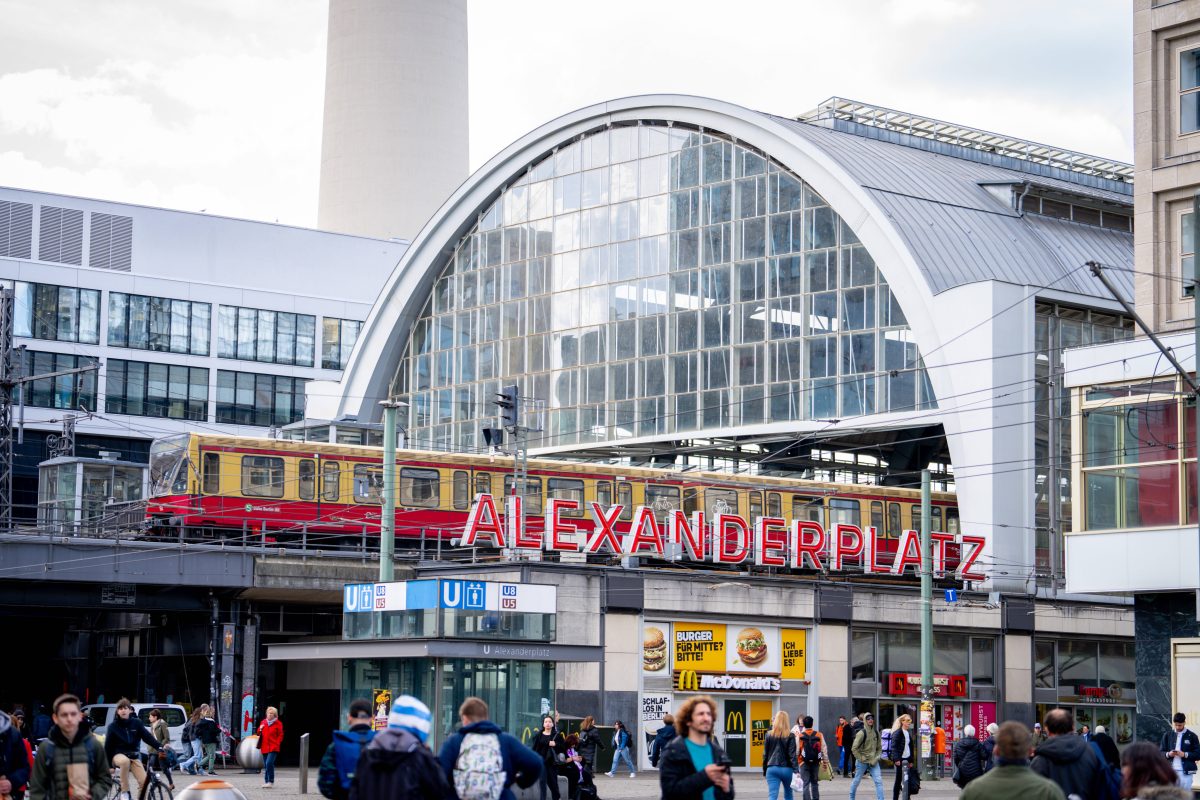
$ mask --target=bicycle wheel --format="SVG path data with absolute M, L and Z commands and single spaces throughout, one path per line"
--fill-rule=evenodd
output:
M 173 800 L 173 794 L 165 783 L 160 782 L 157 777 L 148 784 L 144 800 Z

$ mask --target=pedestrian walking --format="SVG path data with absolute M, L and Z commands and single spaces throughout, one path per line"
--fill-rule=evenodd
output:
M 597 751 L 604 748 L 602 736 L 595 725 L 594 717 L 589 715 L 583 718 L 578 736 L 579 740 L 577 748 L 583 759 L 584 768 L 594 774 L 596 770 L 596 759 Z
M 284 727 L 278 716 L 277 707 L 271 706 L 266 708 L 266 717 L 259 725 L 257 731 L 259 738 L 259 748 L 263 756 L 263 788 L 273 788 L 275 779 L 275 764 L 279 754 L 284 736 Z
M 835 738 L 836 752 L 833 759 L 834 769 L 839 773 L 844 775 L 845 761 L 844 753 L 853 741 L 845 736 L 844 728 L 848 725 L 845 716 L 839 716 L 837 726 L 835 729 Z
M 847 774 L 852 778 L 856 773 L 856 758 L 853 748 L 853 742 L 857 735 L 864 727 L 861 714 L 850 717 L 851 731 L 849 741 L 845 746 L 845 758 L 847 766 Z
M 792 779 L 796 772 L 798 755 L 796 738 L 790 729 L 790 719 L 786 711 L 780 710 L 775 715 L 771 730 L 766 736 L 763 748 L 762 769 L 767 783 L 769 800 L 777 800 L 782 785 L 785 800 L 793 800 Z
M 151 757 L 159 757 L 160 770 L 167 780 L 170 789 L 174 791 L 174 782 L 172 777 L 170 760 L 167 754 L 170 749 L 170 734 L 169 727 L 163 718 L 160 710 L 156 708 L 150 710 L 149 715 L 151 722 L 150 732 L 160 747 L 159 754 Z
M 734 800 L 734 783 L 729 769 L 730 759 L 712 736 L 717 706 L 710 696 L 696 695 L 688 698 L 675 713 L 676 736 L 665 748 L 660 760 L 660 787 L 662 800 Z
M 666 746 L 677 734 L 674 723 L 674 716 L 668 712 L 662 719 L 662 724 L 656 733 L 650 749 L 650 759 L 651 765 L 657 768 L 659 764 L 663 750 Z
M 869 773 L 876 789 L 876 800 L 883 800 L 884 792 L 880 763 L 883 751 L 882 740 L 872 713 L 868 712 L 863 715 L 861 727 L 855 734 L 851 748 L 855 763 L 855 773 L 850 789 L 849 796 L 850 800 L 856 800 L 857 789 L 864 775 Z
M 1097 726 L 1092 736 L 1091 745 L 1098 750 L 1102 761 L 1112 768 L 1120 770 L 1120 752 L 1114 740 L 1108 735 L 1104 726 Z
M 1048 737 L 1039 721 L 1033 725 L 1033 742 L 1035 749 L 1043 743 Z
M 894 763 L 895 771 L 895 776 L 893 788 L 893 800 L 898 800 L 909 777 L 907 771 L 916 753 L 915 742 L 911 731 L 912 719 L 908 714 L 903 714 L 897 718 L 891 729 L 889 757 Z
M 84 719 L 79 699 L 75 695 L 65 694 L 54 700 L 51 725 L 44 740 L 39 745 L 29 782 L 29 800 L 105 800 L 112 787 L 112 776 L 102 743 L 92 734 L 90 724 Z
M 202 716 L 194 727 L 194 735 L 200 742 L 202 754 L 202 771 L 208 775 L 215 775 L 215 758 L 217 747 L 220 737 L 220 729 L 214 718 L 215 708 L 206 704 L 202 709 Z
M 33 760 L 32 746 L 29 737 L 25 735 L 27 729 L 25 723 L 25 714 L 23 710 L 15 710 L 10 716 L 14 727 L 26 753 L 26 763 L 29 767 L 22 782 L 16 783 L 9 777 L 10 783 L 14 783 L 12 794 L 13 800 L 23 800 L 27 791 L 29 774 L 32 768 Z M 21 776 L 18 771 L 13 777 L 20 778 Z M 7 767 L 8 770 L 13 770 L 13 767 Z
M 426 800 L 452 800 L 454 793 L 444 772 L 426 743 L 431 730 L 431 715 L 427 705 L 411 695 L 402 695 L 393 703 L 387 718 L 387 727 L 374 736 L 358 758 L 353 771 L 348 800 L 398 800 L 402 798 L 422 798 Z M 371 715 L 371 706 L 367 703 L 367 716 Z
M 185 760 L 179 764 L 180 770 L 190 775 L 203 774 L 201 763 L 203 759 L 203 747 L 195 732 L 196 725 L 203 717 L 204 705 L 194 708 L 184 726 L 181 736 L 181 742 L 185 748 Z
M 1160 749 L 1171 762 L 1172 768 L 1178 777 L 1177 784 L 1184 789 L 1191 789 L 1197 766 L 1197 760 L 1200 756 L 1200 738 L 1186 726 L 1186 716 L 1179 711 L 1173 718 L 1173 730 L 1166 731 L 1160 741 Z
M 1191 789 L 1176 784 L 1179 774 L 1159 748 L 1147 742 L 1136 742 L 1126 747 L 1121 757 L 1122 774 L 1121 797 L 1145 800 L 1194 800 Z
M 994 722 L 988 724 L 986 728 L 987 735 L 982 743 L 987 754 L 987 759 L 984 766 L 985 772 L 990 770 L 993 766 L 995 742 L 995 737 L 998 732 L 998 724 Z
M 1106 781 L 1100 760 L 1088 743 L 1081 737 L 1074 734 L 1074 719 L 1072 713 L 1064 709 L 1055 709 L 1045 715 L 1043 725 L 1049 737 L 1037 750 L 1031 764 L 1032 770 L 1058 784 L 1066 796 L 1077 795 L 1082 800 L 1101 800 L 1105 795 Z
M 1087 724 L 1081 726 L 1080 732 L 1080 736 L 1086 741 L 1090 742 L 1091 738 L 1091 733 L 1090 728 Z
M 547 715 L 542 718 L 542 728 L 534 738 L 532 745 L 533 750 L 542 758 L 543 766 L 540 800 L 545 800 L 548 791 L 553 800 L 560 800 L 560 790 L 558 784 L 559 766 L 565 765 L 567 759 L 565 737 L 557 728 L 553 716 Z M 568 776 L 569 795 L 574 793 Z
M 829 751 L 822 733 L 814 728 L 814 717 L 806 716 L 802 719 L 797 737 L 798 766 L 803 786 L 802 794 L 803 800 L 819 800 L 819 773 L 822 763 L 828 764 Z
M 129 777 L 131 771 L 140 788 L 145 785 L 147 774 L 138 754 L 141 744 L 145 743 L 154 753 L 161 753 L 161 748 L 157 741 L 140 719 L 134 712 L 132 704 L 127 698 L 121 698 L 116 705 L 116 719 L 106 727 L 104 745 L 106 759 L 111 766 L 119 770 L 120 792 L 120 800 L 130 800 Z
M 935 757 L 935 775 L 940 778 L 944 778 L 946 765 L 947 743 L 947 735 L 945 730 L 939 725 L 935 725 L 933 733 L 932 751 Z
M 1030 769 L 1029 758 L 1032 748 L 1032 736 L 1025 724 L 1009 721 L 998 727 L 994 757 L 995 767 L 977 780 L 971 782 L 961 794 L 961 800 L 1065 800 L 1063 791 L 1058 785 Z
M 10 715 L 0 712 L 0 796 L 13 796 L 22 792 L 29 779 L 30 763 L 27 749 L 18 725 Z
M 445 740 L 437 758 L 444 773 L 451 782 L 455 795 L 461 800 L 484 800 L 491 797 L 500 800 L 514 800 L 511 785 L 527 788 L 538 782 L 542 774 L 542 761 L 538 755 L 489 719 L 489 710 L 485 701 L 476 697 L 468 697 L 459 708 L 460 729 Z
M 627 764 L 630 772 L 630 778 L 636 778 L 636 767 L 630 755 L 629 747 L 631 739 L 629 732 L 621 721 L 617 721 L 612 739 L 614 750 L 614 757 L 612 767 L 608 773 L 608 777 L 615 777 L 616 770 L 622 761 Z
M 375 734 L 372 725 L 373 704 L 368 700 L 360 698 L 352 701 L 347 714 L 347 730 L 334 730 L 332 739 L 321 760 L 318 776 L 318 788 L 323 796 L 332 800 L 348 800 L 358 761 L 363 752 L 373 739 Z
M 982 742 L 976 738 L 976 729 L 971 725 L 966 725 L 963 730 L 963 738 L 955 743 L 952 757 L 954 768 L 952 779 L 955 784 L 961 788 L 965 788 L 968 784 L 983 775 L 990 760 Z

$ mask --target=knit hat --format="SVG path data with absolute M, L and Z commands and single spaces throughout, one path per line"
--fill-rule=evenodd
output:
M 431 730 L 431 713 L 427 706 L 415 697 L 408 695 L 402 695 L 394 703 L 388 719 L 388 727 L 405 730 L 413 734 L 423 743 L 427 741 Z

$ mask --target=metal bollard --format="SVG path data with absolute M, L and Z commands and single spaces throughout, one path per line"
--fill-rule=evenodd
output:
M 299 765 L 299 790 L 300 794 L 307 794 L 308 786 L 309 750 L 309 745 L 310 733 L 305 733 L 300 738 Z

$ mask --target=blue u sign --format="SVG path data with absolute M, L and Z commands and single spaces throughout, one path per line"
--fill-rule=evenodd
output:
M 374 602 L 373 603 L 374 584 L 362 584 L 356 585 L 352 584 L 344 586 L 344 612 L 348 613 L 361 612 L 368 612 L 373 610 Z
M 441 607 L 444 608 L 454 609 L 462 607 L 463 599 L 463 581 L 453 580 L 443 580 L 441 583 Z
M 486 582 L 477 581 L 443 580 L 441 584 L 441 607 L 449 609 L 478 610 L 484 610 L 486 606 Z

